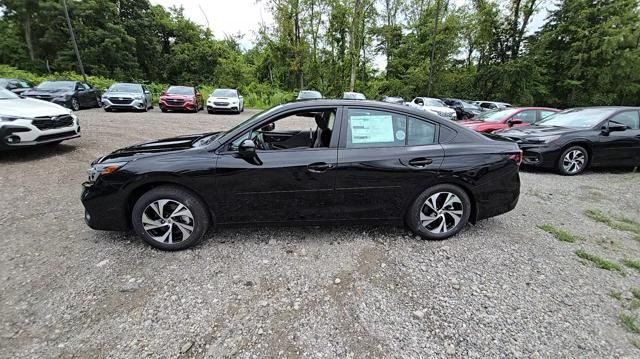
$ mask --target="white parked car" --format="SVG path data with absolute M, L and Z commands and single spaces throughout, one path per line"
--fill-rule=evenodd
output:
M 356 100 L 366 100 L 366 98 L 364 94 L 356 92 L 344 92 L 342 97 L 343 99 Z
M 236 113 L 240 113 L 244 111 L 244 103 L 243 96 L 240 95 L 236 89 L 215 89 L 209 96 L 207 100 L 207 110 L 210 115 L 217 111 L 230 111 Z
M 0 150 L 45 144 L 56 144 L 69 139 L 80 137 L 80 127 L 78 118 L 71 110 L 50 102 L 36 99 L 22 98 L 6 89 L 0 89 Z
M 439 116 L 451 120 L 457 120 L 457 116 L 455 110 L 448 107 L 442 100 L 434 98 L 424 97 L 415 97 L 408 106 L 415 108 L 428 111 L 434 113 Z

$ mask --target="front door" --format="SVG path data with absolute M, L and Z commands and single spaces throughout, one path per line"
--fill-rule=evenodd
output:
M 628 126 L 627 130 L 605 133 L 601 134 L 599 140 L 597 147 L 594 151 L 594 163 L 603 166 L 636 166 L 640 165 L 640 116 L 638 111 L 632 110 L 617 113 L 608 120 Z
M 334 190 L 337 162 L 337 149 L 338 133 L 332 133 L 323 144 L 316 140 L 317 125 L 313 116 L 325 110 L 331 119 L 329 127 L 323 126 L 331 132 L 337 108 L 324 108 L 307 110 L 303 117 L 295 113 L 281 116 L 275 121 L 275 127 L 263 131 L 265 123 L 233 140 L 224 151 L 220 153 L 217 161 L 216 190 L 222 202 L 219 207 L 218 221 L 230 223 L 248 223 L 327 220 L 334 217 L 335 213 L 332 208 L 335 202 Z M 257 157 L 253 160 L 247 160 L 239 157 L 237 148 L 242 141 L 251 138 L 258 144 Z
M 336 196 L 341 219 L 349 220 L 366 219 L 382 219 L 401 218 L 410 197 L 426 187 L 436 177 L 444 156 L 444 149 L 436 142 L 438 126 L 434 123 L 396 113 L 352 107 L 344 111 L 340 145 L 338 152 L 338 167 L 336 181 Z

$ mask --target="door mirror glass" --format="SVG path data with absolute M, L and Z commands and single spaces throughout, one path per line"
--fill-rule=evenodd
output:
M 247 140 L 242 141 L 238 148 L 239 153 L 240 157 L 241 157 L 245 159 L 251 159 L 255 157 L 256 155 L 256 146 L 253 140 L 249 139 L 245 139 Z
M 273 131 L 275 128 L 275 122 L 273 122 L 264 126 L 260 129 L 261 131 L 266 132 Z

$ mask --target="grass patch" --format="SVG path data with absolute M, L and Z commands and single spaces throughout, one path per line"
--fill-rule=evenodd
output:
M 622 300 L 622 293 L 618 291 L 611 291 L 609 294 L 611 297 L 617 300 Z
M 577 241 L 581 239 L 581 238 L 561 229 L 560 229 L 548 224 L 544 224 L 537 227 L 542 230 L 553 235 L 557 239 L 564 242 L 568 242 L 572 243 Z
M 578 257 L 591 262 L 598 268 L 614 271 L 621 271 L 622 267 L 616 263 L 586 252 L 583 250 L 578 250 L 575 252 Z
M 619 318 L 622 324 L 625 328 L 627 331 L 640 334 L 640 327 L 637 322 L 635 317 L 634 316 L 629 314 L 625 313 L 621 314 Z
M 632 268 L 640 271 L 640 260 L 623 259 L 622 262 L 626 267 Z
M 623 216 L 619 217 L 611 217 L 599 210 L 595 209 L 588 209 L 583 213 L 591 219 L 597 222 L 605 224 L 611 228 L 632 233 L 635 240 L 640 240 L 640 223 L 636 221 L 629 218 Z

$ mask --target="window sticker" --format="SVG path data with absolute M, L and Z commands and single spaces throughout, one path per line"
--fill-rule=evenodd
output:
M 404 140 L 406 136 L 405 131 L 401 130 L 397 130 L 395 134 L 397 140 L 404 141 Z
M 352 143 L 357 144 L 394 142 L 394 132 L 392 116 L 390 115 L 368 116 L 351 116 L 350 120 Z

